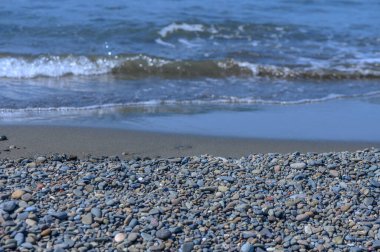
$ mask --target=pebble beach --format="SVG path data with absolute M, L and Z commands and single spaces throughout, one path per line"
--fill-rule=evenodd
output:
M 79 158 L 73 155 L 58 154 L 28 159 L 0 159 L 0 251 L 184 251 L 375 251 L 380 249 L 380 220 L 379 216 L 380 176 L 380 150 L 372 148 L 354 152 L 267 154 L 254 154 L 238 159 L 202 155 L 173 158 L 135 158 L 123 160 L 116 156 Z

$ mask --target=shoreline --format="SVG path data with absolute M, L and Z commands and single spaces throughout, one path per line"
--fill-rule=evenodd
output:
M 2 125 L 0 129 L 0 135 L 6 135 L 8 140 L 0 142 L 0 159 L 7 158 L 13 159 L 20 158 L 33 158 L 41 155 L 45 156 L 57 153 L 63 153 L 81 158 L 85 158 L 89 156 L 118 156 L 122 159 L 126 159 L 138 157 L 148 157 L 152 158 L 161 157 L 165 158 L 172 157 L 178 157 L 208 154 L 215 156 L 219 156 L 237 158 L 255 153 L 281 153 L 304 152 L 321 152 L 354 151 L 367 148 L 380 147 L 380 142 L 300 140 L 266 139 L 253 138 L 221 137 L 163 133 L 118 129 L 58 126 L 46 126 Z

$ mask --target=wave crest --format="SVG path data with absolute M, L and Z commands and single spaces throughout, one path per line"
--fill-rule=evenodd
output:
M 247 62 L 240 62 L 232 59 L 218 60 L 172 60 L 144 55 L 93 56 L 77 56 L 73 55 L 59 56 L 50 55 L 32 56 L 22 56 L 0 55 L 0 77 L 5 78 L 24 78 L 47 77 L 61 77 L 69 75 L 92 75 L 109 74 L 122 75 L 126 78 L 132 78 L 130 79 L 155 77 L 166 78 L 215 78 L 238 77 L 246 78 L 249 77 L 260 77 L 284 79 L 313 79 L 317 80 L 340 79 L 380 79 L 380 70 L 377 63 L 373 65 L 365 64 L 367 65 L 360 64 L 348 68 L 340 67 L 327 69 L 323 68 L 317 69 L 311 69 L 299 67 L 280 66 L 259 64 Z

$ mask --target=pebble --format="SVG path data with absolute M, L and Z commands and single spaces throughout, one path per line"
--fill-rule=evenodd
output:
M 0 141 L 4 141 L 8 140 L 7 136 L 3 135 L 0 136 Z
M 87 213 L 89 214 L 82 215 L 81 220 L 82 223 L 86 225 L 91 225 L 93 222 L 93 218 L 91 213 Z
M 255 250 L 254 246 L 253 245 L 249 243 L 245 243 L 241 248 L 241 252 L 254 252 Z
M 23 195 L 25 192 L 25 191 L 19 189 L 17 190 L 16 190 L 12 193 L 11 198 L 14 199 L 20 199 Z
M 102 215 L 100 208 L 95 208 L 97 207 L 91 209 L 91 214 L 95 217 L 100 218 Z
M 9 201 L 5 202 L 0 205 L 0 209 L 4 210 L 5 212 L 12 213 L 17 207 L 17 203 L 14 201 Z
M 380 152 L 370 149 L 353 152 L 271 154 L 255 154 L 237 159 L 229 159 L 204 155 L 174 159 L 137 157 L 124 160 L 114 157 L 107 157 L 79 159 L 62 154 L 44 156 L 45 160 L 39 159 L 0 160 L 0 250 L 72 251 L 124 251 L 247 251 L 358 251 L 364 248 L 374 251 L 380 249 L 380 220 L 378 216 L 380 209 L 379 200 Z M 17 196 L 13 194 L 19 190 L 24 191 Z
M 126 238 L 126 234 L 124 233 L 119 233 L 115 235 L 114 240 L 115 242 L 119 243 L 125 240 Z
M 127 238 L 127 239 L 129 242 L 133 242 L 137 240 L 139 238 L 139 234 L 137 233 L 130 233 Z
M 170 231 L 166 229 L 161 229 L 156 232 L 156 237 L 163 240 L 166 240 L 172 236 L 170 235 L 172 235 Z
M 190 252 L 192 251 L 194 247 L 194 243 L 192 242 L 185 242 L 181 247 L 181 252 Z
M 305 163 L 301 162 L 299 163 L 294 163 L 290 164 L 290 166 L 292 169 L 296 169 L 300 170 L 305 169 L 307 165 Z

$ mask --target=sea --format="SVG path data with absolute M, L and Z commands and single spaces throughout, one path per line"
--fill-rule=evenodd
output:
M 16 0 L 0 2 L 0 124 L 55 125 L 102 127 L 165 132 L 246 137 L 299 139 L 380 141 L 380 1 L 338 0 L 274 0 L 270 1 L 256 0 L 214 1 L 186 0 L 134 1 L 109 0 L 75 1 Z

